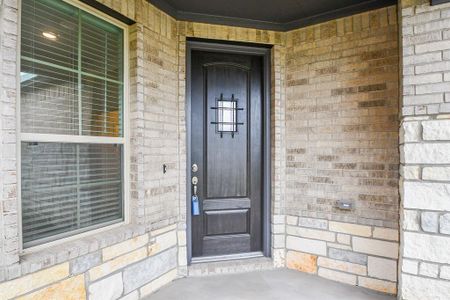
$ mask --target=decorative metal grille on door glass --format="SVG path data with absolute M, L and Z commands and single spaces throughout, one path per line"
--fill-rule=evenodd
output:
M 222 139 L 224 133 L 230 133 L 232 138 L 234 138 L 234 134 L 238 132 L 238 125 L 243 125 L 244 123 L 238 121 L 238 116 L 237 112 L 244 109 L 238 107 L 238 99 L 235 99 L 233 93 L 231 99 L 224 99 L 222 93 L 220 98 L 216 98 L 216 106 L 210 108 L 216 111 L 216 121 L 210 122 L 216 126 L 216 132 L 219 133 Z

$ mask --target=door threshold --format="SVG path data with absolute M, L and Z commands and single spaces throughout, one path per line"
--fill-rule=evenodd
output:
M 192 258 L 191 263 L 194 264 L 212 262 L 228 261 L 255 258 L 264 257 L 263 253 L 259 251 L 257 252 L 252 252 L 242 253 L 223 255 L 212 256 L 194 257 Z

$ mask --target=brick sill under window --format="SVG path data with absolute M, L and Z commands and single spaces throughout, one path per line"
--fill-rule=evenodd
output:
M 71 241 L 60 244 L 49 246 L 29 253 L 25 252 L 20 255 L 19 262 L 13 265 L 5 267 L 4 272 L 4 278 L 0 278 L 0 282 L 10 280 L 62 263 L 67 262 L 78 257 L 91 253 L 103 248 L 111 246 L 146 233 L 145 226 L 141 225 L 132 225 L 122 224 L 122 225 L 112 229 L 96 233 L 75 239 Z

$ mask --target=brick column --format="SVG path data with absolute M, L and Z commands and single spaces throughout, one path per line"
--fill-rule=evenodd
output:
M 1 109 L 0 126 L 0 222 L 0 267 L 4 266 L 8 266 L 18 261 L 18 237 L 17 214 L 17 199 L 16 192 L 17 188 L 16 167 L 16 102 L 18 89 L 17 88 L 17 34 L 18 30 L 17 17 L 17 1 L 11 0 L 0 0 L 0 105 Z M 3 272 L 0 272 L 0 279 L 4 276 Z
M 402 198 L 401 221 L 402 226 L 401 243 L 402 257 L 399 268 L 400 278 L 399 299 L 448 299 L 450 292 L 450 203 L 450 25 L 450 4 L 431 6 L 429 1 L 416 0 L 414 1 L 401 1 L 401 22 L 402 32 L 401 37 L 403 49 L 402 66 L 403 99 L 402 106 L 402 122 L 400 135 L 401 143 L 401 194 Z

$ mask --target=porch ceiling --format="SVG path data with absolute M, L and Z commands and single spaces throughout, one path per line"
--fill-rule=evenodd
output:
M 147 0 L 152 4 L 179 20 L 211 23 L 215 24 L 230 25 L 255 28 L 285 31 L 298 28 L 332 19 L 386 6 L 396 4 L 397 0 L 281 0 L 169 0 Z

